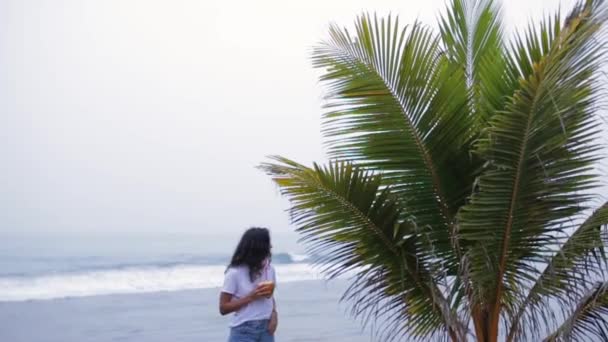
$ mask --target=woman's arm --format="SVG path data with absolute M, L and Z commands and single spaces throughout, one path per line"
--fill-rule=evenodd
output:
M 268 290 L 263 287 L 258 287 L 248 295 L 242 298 L 237 299 L 233 299 L 233 295 L 225 292 L 221 292 L 220 297 L 219 309 L 221 315 L 225 315 L 233 312 L 238 310 L 252 302 L 268 295 Z
M 273 310 L 271 315 L 269 324 L 268 329 L 269 332 L 272 336 L 275 333 L 278 325 L 278 314 L 276 310 L 276 302 L 273 296 Z
M 233 300 L 233 295 L 228 293 L 222 292 L 220 296 L 219 310 L 221 315 L 225 315 L 238 310 L 244 306 L 252 302 L 252 298 L 248 296 L 238 299 Z

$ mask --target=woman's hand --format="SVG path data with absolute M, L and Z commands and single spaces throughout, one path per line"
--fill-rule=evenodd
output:
M 276 311 L 273 311 L 269 321 L 268 330 L 270 334 L 270 335 L 274 335 L 276 331 L 278 324 L 278 315 Z
M 247 297 L 252 301 L 268 297 L 270 293 L 270 290 L 266 287 L 258 285 L 256 289 L 255 288 L 252 292 L 251 291 Z

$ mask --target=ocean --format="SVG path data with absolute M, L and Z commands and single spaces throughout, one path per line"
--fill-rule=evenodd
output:
M 0 341 L 4 342 L 159 341 L 226 341 L 229 318 L 219 315 L 217 301 L 226 265 L 237 238 L 170 235 L 150 236 L 125 235 L 4 237 L 0 250 Z M 346 305 L 338 302 L 348 280 L 342 279 L 326 282 L 299 245 L 287 239 L 273 239 L 273 260 L 278 280 L 276 295 L 280 314 L 280 325 L 276 341 L 373 341 L 371 334 L 361 329 L 359 324 L 348 315 Z

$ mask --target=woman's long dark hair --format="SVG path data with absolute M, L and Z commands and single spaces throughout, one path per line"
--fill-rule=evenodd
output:
M 262 268 L 264 267 L 264 261 L 271 256 L 271 248 L 269 231 L 267 228 L 253 227 L 245 231 L 235 251 L 228 267 L 244 266 L 248 266 L 250 278 L 252 282 L 259 276 L 261 275 Z

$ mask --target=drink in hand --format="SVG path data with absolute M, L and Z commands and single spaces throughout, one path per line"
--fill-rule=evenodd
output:
M 272 281 L 261 281 L 258 286 L 261 288 L 264 288 L 266 293 L 268 293 L 267 297 L 269 298 L 272 296 L 274 289 L 274 282 Z

